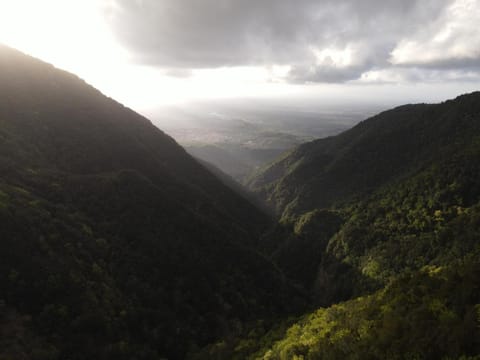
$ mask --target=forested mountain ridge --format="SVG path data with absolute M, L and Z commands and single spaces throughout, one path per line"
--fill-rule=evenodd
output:
M 290 290 L 281 274 L 269 260 L 252 249 L 257 237 L 271 221 L 267 216 L 225 185 L 146 119 L 105 96 L 76 77 L 7 47 L 0 46 L 0 332 L 9 336 L 0 339 L 0 358 L 65 359 L 136 359 L 183 358 L 185 352 L 205 344 L 253 319 L 275 316 L 290 306 L 285 300 Z
M 385 184 L 407 177 L 437 161 L 469 146 L 480 130 L 480 93 L 476 92 L 439 104 L 404 105 L 379 114 L 336 136 L 317 140 L 301 145 L 267 167 L 250 179 L 248 186 L 266 199 L 283 216 L 297 215 L 316 208 L 329 207 L 336 203 L 349 200 L 356 196 L 368 194 Z
M 0 359 L 414 359 L 474 359 L 480 352 L 480 93 L 467 94 L 438 105 L 406 105 L 380 114 L 339 135 L 301 145 L 250 180 L 251 186 L 275 207 L 282 220 L 272 228 L 269 217 L 229 187 L 235 188 L 228 178 L 218 179 L 148 120 L 103 95 L 74 76 L 8 48 L 0 47 Z
M 277 207 L 278 213 L 283 215 L 280 224 L 263 238 L 262 246 L 284 273 L 310 293 L 310 305 L 317 309 L 302 317 L 281 322 L 269 330 L 258 328 L 249 336 L 225 344 L 222 349 L 224 358 L 241 359 L 477 359 L 480 352 L 480 282 L 478 277 L 480 248 L 480 93 L 471 93 L 438 105 L 407 105 L 380 114 L 337 136 L 305 144 L 278 160 L 251 182 Z M 195 358 L 206 359 L 219 352 L 209 346 Z
M 161 185 L 167 195 L 170 189 L 180 201 L 190 202 L 192 208 L 201 208 L 203 203 L 215 203 L 222 216 L 230 216 L 230 220 L 248 225 L 249 230 L 256 221 L 261 229 L 268 220 L 228 188 L 219 186 L 219 180 L 192 158 L 171 138 L 154 126 L 146 119 L 108 98 L 73 75 L 58 70 L 50 65 L 37 61 L 13 50 L 3 47 L 1 61 L 1 81 L 2 143 L 3 166 L 24 167 L 28 166 L 50 168 L 79 175 L 112 172 L 121 169 L 130 169 L 140 172 Z M 183 186 L 181 193 L 175 190 L 175 186 Z

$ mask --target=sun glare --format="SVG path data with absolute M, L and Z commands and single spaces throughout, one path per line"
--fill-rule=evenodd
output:
M 74 73 L 78 75 L 105 93 L 133 107 L 140 107 L 144 105 L 145 99 L 143 92 L 152 91 L 148 101 L 153 101 L 152 96 L 169 101 L 176 101 L 170 96 L 163 96 L 169 93 L 158 86 L 160 71 L 135 65 L 129 62 L 128 54 L 122 47 L 118 45 L 108 29 L 101 14 L 101 1 L 89 0 L 76 1 L 64 0 L 0 0 L 0 42 L 53 64 L 58 67 Z M 157 88 L 152 92 L 153 82 L 157 82 Z
M 108 95 L 138 110 L 146 109 L 164 104 L 181 103 L 201 99 L 240 97 L 252 95 L 261 96 L 284 94 L 294 90 L 290 86 L 279 84 L 289 69 L 275 66 L 269 69 L 261 67 L 247 67 L 195 70 L 186 77 L 176 77 L 159 68 L 138 65 L 131 62 L 128 54 L 114 39 L 105 22 L 101 11 L 102 1 L 88 0 L 77 1 L 69 0 L 0 0 L 0 42 L 51 63 L 58 67 L 76 74 Z
M 83 70 L 109 61 L 112 56 L 118 55 L 119 50 L 112 47 L 108 32 L 101 20 L 98 2 L 90 0 L 75 1 L 49 0 L 38 1 L 16 0 L 0 0 L 0 41 L 6 44 L 51 62 L 60 67 L 75 70 L 79 67 Z

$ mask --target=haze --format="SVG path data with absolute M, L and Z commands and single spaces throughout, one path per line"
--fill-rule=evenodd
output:
M 0 41 L 76 74 L 108 95 L 142 113 L 151 113 L 160 106 L 209 100 L 247 98 L 266 99 L 280 103 L 291 102 L 338 105 L 364 101 L 387 106 L 409 102 L 429 102 L 438 101 L 477 89 L 480 78 L 480 34 L 477 29 L 480 18 L 480 2 L 476 0 L 335 1 L 291 0 L 236 1 L 232 0 L 140 0 L 136 1 L 110 0 L 58 1 L 0 0 Z

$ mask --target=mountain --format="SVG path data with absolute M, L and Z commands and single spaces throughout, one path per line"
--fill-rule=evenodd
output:
M 292 295 L 282 275 L 270 260 L 255 250 L 258 237 L 271 222 L 269 217 L 227 186 L 148 120 L 102 94 L 75 76 L 2 45 L 0 51 L 0 227 L 2 231 L 0 245 L 0 334 L 10 334 L 0 341 L 0 358 L 17 359 L 138 359 L 183 358 L 187 351 L 206 344 L 254 319 L 276 316 L 291 306 L 285 300 Z
M 426 268 L 423 272 L 403 275 L 384 288 L 370 295 L 333 305 L 327 308 L 320 308 L 294 320 L 290 319 L 277 324 L 274 328 L 266 332 L 261 328 L 251 332 L 249 337 L 237 341 L 230 352 L 224 351 L 224 358 L 237 360 L 270 359 L 373 359 L 441 359 L 474 360 L 478 359 L 480 332 L 478 328 L 479 305 L 478 300 L 478 284 L 479 268 L 478 260 L 453 269 Z M 213 359 L 219 353 L 210 347 L 195 359 Z
M 206 168 L 220 180 L 228 187 L 243 197 L 249 202 L 254 205 L 259 209 L 263 210 L 267 214 L 273 217 L 274 216 L 264 202 L 239 183 L 232 177 L 225 173 L 214 165 L 206 161 L 199 158 L 195 159 Z M 259 242 L 254 246 L 258 249 Z
M 224 169 L 221 171 L 235 179 L 241 179 L 250 172 L 251 166 L 228 151 L 215 145 L 199 145 L 195 146 L 185 146 L 185 149 L 194 157 L 203 161 L 210 163 L 219 169 Z
M 480 198 L 479 164 L 480 154 L 480 93 L 473 93 L 436 105 L 407 105 L 380 114 L 364 121 L 340 135 L 304 144 L 271 165 L 250 182 L 251 186 L 282 214 L 282 226 L 263 240 L 263 246 L 290 277 L 318 293 L 317 302 L 326 303 L 348 298 L 368 288 L 386 284 L 392 276 L 406 269 L 419 269 L 425 265 L 445 265 L 459 257 L 466 256 L 477 248 L 475 219 Z M 459 223 L 472 221 L 472 225 L 464 229 L 459 229 Z
M 262 238 L 261 247 L 287 276 L 308 292 L 311 310 L 301 317 L 281 321 L 269 329 L 258 327 L 249 335 L 231 342 L 223 351 L 225 359 L 290 359 L 294 358 L 315 359 L 477 359 L 480 351 L 480 176 L 480 93 L 476 92 L 439 104 L 406 105 L 380 114 L 364 121 L 340 135 L 304 144 L 279 159 L 251 180 L 250 185 L 275 207 L 281 219 L 277 227 Z M 198 354 L 197 359 L 207 359 L 216 354 L 214 347 L 208 347 Z
M 340 134 L 300 145 L 249 179 L 250 187 L 276 210 L 280 221 L 276 223 L 238 192 L 237 185 L 212 165 L 198 162 L 174 141 L 143 117 L 108 98 L 74 76 L 6 47 L 0 47 L 0 344 L 0 359 L 456 359 L 477 359 L 480 348 L 480 93 L 467 94 L 440 104 L 407 105 L 381 113 Z
M 274 160 L 280 155 L 291 148 L 305 141 L 306 137 L 302 137 L 280 133 L 269 132 L 265 131 L 260 128 L 253 135 L 244 129 L 233 129 L 239 131 L 244 131 L 239 133 L 234 132 L 228 139 L 210 144 L 206 143 L 193 143 L 184 145 L 188 153 L 197 158 L 211 163 L 236 180 L 237 182 L 242 183 L 246 177 L 260 167 Z
M 306 211 L 326 207 L 371 193 L 374 190 L 393 181 L 398 181 L 414 174 L 429 166 L 470 146 L 479 132 L 480 93 L 472 93 L 437 105 L 433 104 L 405 105 L 379 114 L 360 123 L 351 129 L 335 136 L 317 140 L 299 146 L 253 176 L 249 181 L 249 187 L 268 201 L 283 216 L 298 215 Z

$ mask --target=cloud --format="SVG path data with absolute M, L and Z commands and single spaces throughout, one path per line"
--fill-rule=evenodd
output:
M 415 32 L 409 37 L 400 40 L 396 48 L 391 52 L 391 64 L 398 65 L 445 69 L 480 67 L 480 33 L 477 28 L 480 21 L 480 3 L 476 0 L 458 0 L 448 6 L 439 18 Z
M 413 67 L 394 67 L 390 68 L 375 70 L 370 70 L 363 73 L 360 78 L 352 82 L 354 84 L 414 84 L 418 83 L 427 84 L 434 84 L 455 82 L 468 83 L 476 83 L 480 82 L 480 72 L 475 70 L 463 69 L 441 69 Z
M 188 74 L 190 69 L 247 66 L 288 66 L 291 70 L 284 76 L 287 82 L 338 82 L 361 81 L 367 74 L 400 72 L 399 76 L 389 75 L 390 79 L 403 79 L 408 82 L 423 78 L 417 74 L 423 68 L 430 68 L 429 76 L 445 71 L 470 74 L 480 61 L 480 37 L 476 28 L 479 18 L 480 0 L 231 0 L 107 0 L 104 14 L 114 34 L 132 55 L 133 61 L 168 69 L 173 74 Z
M 164 73 L 166 76 L 178 78 L 188 78 L 192 76 L 192 70 L 187 68 L 188 69 L 182 68 L 171 68 L 169 69 L 165 69 Z

